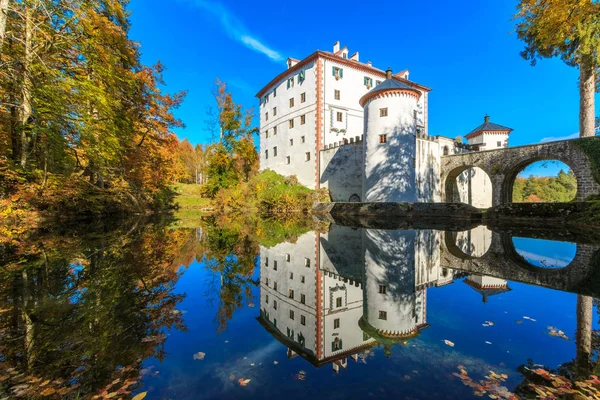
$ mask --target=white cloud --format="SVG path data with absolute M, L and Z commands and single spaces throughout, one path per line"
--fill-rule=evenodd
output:
M 205 10 L 217 17 L 223 27 L 230 37 L 252 50 L 265 55 L 274 62 L 279 62 L 284 59 L 282 55 L 262 42 L 248 31 L 240 20 L 226 8 L 219 3 L 205 0 L 187 0 L 187 2 Z
M 546 137 L 542 139 L 541 140 L 540 142 L 542 143 L 558 141 L 566 140 L 575 139 L 579 137 L 579 132 L 577 132 L 570 135 L 565 136 L 553 137 Z

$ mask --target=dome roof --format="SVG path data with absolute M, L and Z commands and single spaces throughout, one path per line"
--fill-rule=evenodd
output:
M 389 91 L 409 91 L 414 93 L 420 96 L 421 92 L 413 87 L 398 80 L 393 78 L 392 72 L 389 68 L 386 72 L 387 78 L 382 82 L 364 95 L 359 101 L 360 105 L 363 106 L 368 100 L 377 95 Z

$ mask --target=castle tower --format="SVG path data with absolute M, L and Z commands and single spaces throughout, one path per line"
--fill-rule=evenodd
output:
M 425 289 L 417 289 L 415 275 L 415 244 L 417 237 L 416 231 L 393 231 L 365 229 L 363 233 L 364 268 L 363 315 L 358 324 L 364 332 L 388 348 L 397 343 L 402 344 L 419 335 L 419 331 L 427 326 L 426 321 L 426 303 Z
M 483 124 L 474 129 L 468 134 L 466 136 L 469 145 L 477 146 L 478 150 L 491 150 L 499 148 L 508 148 L 509 136 L 514 129 L 491 122 L 489 116 L 485 115 Z
M 389 68 L 386 72 L 387 79 L 363 96 L 359 101 L 364 110 L 365 137 L 364 141 L 363 202 L 417 202 L 415 165 L 418 106 L 421 92 L 413 87 L 393 78 L 392 72 Z

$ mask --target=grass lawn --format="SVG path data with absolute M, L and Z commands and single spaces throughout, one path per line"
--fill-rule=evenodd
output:
M 175 201 L 179 205 L 180 209 L 194 209 L 209 208 L 213 206 L 210 199 L 202 197 L 202 186 L 195 184 L 183 184 L 182 183 L 174 185 L 173 189 L 177 194 Z

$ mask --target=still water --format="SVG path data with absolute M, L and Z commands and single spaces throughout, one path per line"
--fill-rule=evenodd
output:
M 450 230 L 427 228 L 382 229 L 296 222 L 283 224 L 271 221 L 238 222 L 207 219 L 187 228 L 153 222 L 125 222 L 102 228 L 83 226 L 26 233 L 16 238 L 4 238 L 0 245 L 0 398 L 72 398 L 223 399 L 304 398 L 355 399 L 388 397 L 398 399 L 534 398 L 543 394 L 567 399 L 571 381 L 588 382 L 588 395 L 593 391 L 598 344 L 599 242 L 582 235 L 528 230 L 491 230 L 484 226 Z

